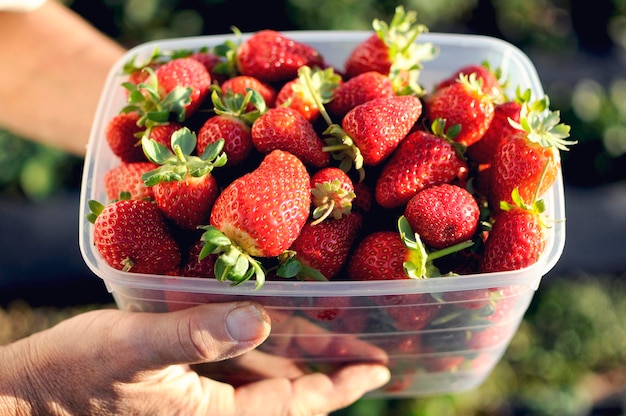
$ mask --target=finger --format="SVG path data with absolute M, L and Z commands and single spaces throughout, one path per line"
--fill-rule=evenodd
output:
M 356 401 L 367 392 L 381 387 L 389 381 L 390 377 L 389 371 L 386 367 L 376 364 L 354 364 L 342 368 L 330 375 L 319 373 L 308 374 L 292 381 L 285 379 L 270 379 L 240 387 L 236 391 L 237 410 L 242 409 L 242 415 L 249 416 L 256 415 L 255 409 L 263 408 L 268 414 L 287 414 L 295 416 L 316 415 L 332 412 L 346 407 Z M 247 414 L 245 409 L 251 409 Z
M 234 386 L 238 386 L 269 378 L 275 378 L 280 377 L 292 379 L 302 376 L 304 372 L 294 360 L 289 358 L 276 356 L 262 352 L 257 349 L 248 352 L 240 356 L 227 360 L 195 365 L 191 368 L 202 376 L 230 384 Z
M 223 360 L 240 355 L 256 347 L 266 339 L 270 331 L 270 320 L 260 305 L 249 302 L 234 302 L 203 305 L 168 314 L 145 314 L 137 317 L 136 322 L 130 324 L 126 331 L 129 335 L 138 329 L 142 332 L 132 339 L 143 344 L 144 348 L 132 348 L 138 354 L 137 358 L 156 367 L 172 364 L 188 364 Z
M 170 313 L 128 313 L 111 328 L 111 344 L 112 353 L 128 365 L 147 370 L 157 369 L 174 364 L 188 364 L 224 360 L 244 353 L 256 347 L 266 339 L 270 331 L 270 320 L 260 305 L 249 302 L 235 302 L 231 303 L 208 304 Z

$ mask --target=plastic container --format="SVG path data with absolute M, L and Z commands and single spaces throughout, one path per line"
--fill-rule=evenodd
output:
M 556 221 L 549 230 L 547 247 L 537 263 L 527 269 L 510 272 L 417 280 L 362 282 L 330 282 L 268 281 L 261 290 L 255 291 L 253 282 L 235 287 L 214 280 L 126 273 L 113 269 L 102 260 L 92 244 L 93 232 L 91 224 L 85 220 L 89 199 L 106 200 L 102 175 L 119 162 L 109 149 L 103 135 L 105 123 L 125 104 L 124 90 L 120 87 L 122 66 L 131 56 L 148 57 L 156 46 L 163 50 L 183 48 L 192 49 L 214 45 L 234 37 L 230 35 L 185 38 L 146 43 L 131 50 L 112 68 L 103 90 L 87 150 L 82 187 L 80 221 L 80 248 L 86 262 L 93 272 L 103 280 L 121 309 L 137 311 L 164 311 L 184 308 L 198 303 L 237 300 L 253 300 L 264 304 L 273 318 L 271 337 L 259 348 L 265 352 L 292 362 L 307 371 L 327 371 L 345 363 L 367 360 L 384 360 L 392 370 L 392 380 L 388 385 L 369 395 L 383 397 L 417 396 L 466 391 L 480 385 L 503 355 L 544 275 L 553 267 L 561 255 L 565 241 L 564 221 Z M 439 48 L 439 57 L 425 63 L 419 82 L 429 89 L 440 79 L 462 66 L 486 61 L 503 70 L 512 85 L 531 89 L 535 97 L 542 97 L 543 90 L 534 66 L 520 50 L 501 40 L 480 36 L 429 33 L 421 35 L 418 42 L 431 42 Z M 321 51 L 327 61 L 340 68 L 353 47 L 372 32 L 346 31 L 306 32 L 284 32 L 292 38 L 309 44 Z M 560 174 L 556 182 L 544 197 L 549 218 L 565 219 L 562 178 Z M 257 375 L 238 374 L 242 381 L 256 380 Z M 218 380 L 224 373 L 207 373 Z

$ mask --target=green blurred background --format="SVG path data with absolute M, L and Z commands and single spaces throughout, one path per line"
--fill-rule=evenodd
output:
M 574 246 L 588 257 L 598 259 L 604 247 L 624 247 L 622 223 L 603 225 L 616 231 L 609 240 L 601 236 L 600 214 L 594 211 L 595 197 L 599 206 L 614 207 L 626 197 L 626 66 L 626 0 L 414 0 L 401 3 L 385 0 L 341 0 L 312 2 L 304 0 L 259 1 L 211 0 L 68 0 L 64 2 L 101 30 L 128 47 L 153 39 L 207 34 L 230 33 L 233 25 L 245 32 L 268 28 L 279 30 L 316 29 L 370 29 L 374 17 L 389 21 L 398 3 L 418 12 L 418 19 L 434 32 L 474 33 L 502 38 L 521 48 L 534 62 L 554 109 L 560 109 L 562 121 L 572 126 L 572 137 L 580 142 L 562 157 L 565 186 L 575 199 L 589 204 L 588 211 L 573 205 L 587 228 L 579 230 Z M 585 263 L 581 252 L 567 255 L 556 269 L 545 276 L 520 328 L 501 362 L 483 385 L 471 392 L 413 399 L 364 399 L 337 415 L 347 416 L 402 415 L 614 415 L 622 415 L 625 408 L 626 360 L 626 268 L 619 257 L 616 262 Z M 59 198 L 77 198 L 82 161 L 70 155 L 35 144 L 0 129 L 0 201 L 28 203 L 40 210 Z M 48 306 L 44 301 L 31 308 L 27 301 L 9 301 L 0 312 L 0 344 L 50 325 L 63 318 L 96 305 L 75 298 L 77 304 Z M 616 213 L 617 219 L 624 219 L 626 213 Z M 567 227 L 578 230 L 570 221 Z

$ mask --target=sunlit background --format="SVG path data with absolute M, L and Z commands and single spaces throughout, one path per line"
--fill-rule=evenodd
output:
M 396 415 L 400 416 L 474 414 L 601 415 L 624 414 L 626 377 L 626 264 L 602 268 L 566 263 L 544 279 L 519 330 L 501 362 L 483 385 L 471 392 L 418 399 L 364 400 L 336 414 L 353 416 Z M 572 137 L 579 143 L 562 157 L 565 186 L 580 195 L 591 194 L 604 198 L 626 195 L 626 92 L 626 0 L 414 0 L 401 3 L 408 9 L 417 11 L 419 20 L 435 32 L 474 33 L 502 38 L 521 48 L 534 62 L 554 109 L 560 109 L 562 121 L 572 126 Z M 279 30 L 317 29 L 370 29 L 374 17 L 389 21 L 398 2 L 384 0 L 282 1 L 182 0 L 78 0 L 65 2 L 100 29 L 128 47 L 153 39 L 207 34 L 230 33 L 233 25 L 245 32 L 268 28 Z M 34 204 L 65 196 L 75 197 L 80 181 L 81 160 L 61 152 L 38 145 L 0 130 L 0 196 L 2 202 L 17 199 Z M 79 304 L 60 310 L 32 310 L 21 302 L 0 310 L 0 343 L 23 335 L 85 308 Z M 624 246 L 625 240 L 604 242 L 609 246 Z M 587 221 L 602 221 L 592 216 Z

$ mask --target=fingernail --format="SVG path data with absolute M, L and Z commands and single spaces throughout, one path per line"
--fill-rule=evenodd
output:
M 251 341 L 263 336 L 268 325 L 262 314 L 256 306 L 252 305 L 243 305 L 231 310 L 226 317 L 226 323 L 227 329 L 231 337 L 237 341 Z
M 381 366 L 377 366 L 372 369 L 370 376 L 370 378 L 373 388 L 377 388 L 381 387 L 386 384 L 390 381 L 390 372 L 388 368 Z

